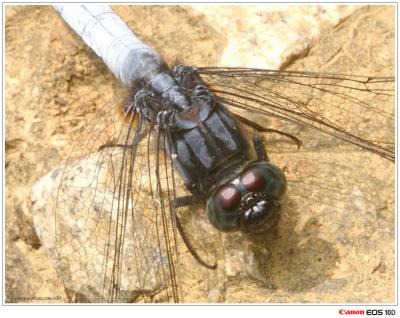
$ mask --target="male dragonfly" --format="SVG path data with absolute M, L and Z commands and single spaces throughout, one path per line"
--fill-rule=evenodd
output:
M 291 71 L 278 71 L 242 68 L 198 67 L 179 65 L 170 68 L 156 52 L 141 41 L 108 6 L 56 6 L 55 9 L 108 66 L 123 83 L 131 88 L 131 95 L 121 100 L 117 98 L 100 109 L 74 147 L 64 166 L 52 175 L 59 179 L 54 227 L 55 237 L 53 253 L 65 287 L 70 293 L 72 301 L 119 302 L 145 301 L 166 302 L 191 301 L 186 292 L 198 284 L 205 284 L 202 275 L 215 275 L 219 266 L 219 232 L 227 232 L 227 237 L 235 237 L 259 244 L 258 238 L 274 231 L 282 211 L 282 199 L 290 182 L 279 162 L 271 162 L 264 139 L 274 138 L 301 153 L 304 140 L 293 133 L 265 126 L 265 120 L 274 120 L 288 123 L 288 127 L 299 127 L 310 134 L 322 134 L 329 140 L 337 141 L 337 148 L 360 149 L 394 162 L 394 78 Z M 312 197 L 317 188 L 308 188 L 306 196 Z M 194 207 L 202 207 L 203 213 L 189 212 Z M 322 165 L 329 177 L 329 165 Z

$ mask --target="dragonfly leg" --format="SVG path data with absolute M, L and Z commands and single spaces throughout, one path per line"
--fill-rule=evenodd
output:
M 198 254 L 193 247 L 184 231 L 184 230 L 179 220 L 179 217 L 176 212 L 176 200 L 171 208 L 171 212 L 177 228 L 186 247 L 195 260 L 201 265 L 209 269 L 215 269 L 217 265 L 216 263 L 210 264 L 203 260 Z M 159 170 L 159 148 L 157 148 L 156 158 L 156 162 L 155 166 L 158 186 L 157 184 L 159 193 L 162 194 L 160 181 Z M 159 125 L 156 131 L 156 137 L 157 143 L 159 145 L 161 136 Z M 191 199 L 182 199 L 182 201 L 189 200 Z M 189 196 L 185 198 L 191 198 Z M 168 133 L 167 136 L 168 139 Z M 162 195 L 159 196 L 162 197 Z
M 244 124 L 252 128 L 258 132 L 262 132 L 263 133 L 267 132 L 272 133 L 276 133 L 280 135 L 282 135 L 291 139 L 297 146 L 299 150 L 302 144 L 301 140 L 295 136 L 275 129 L 262 127 L 262 126 L 258 124 L 239 115 L 235 114 L 234 117 Z
M 264 144 L 262 136 L 257 134 L 257 135 L 254 136 L 253 141 L 253 145 L 258 158 L 261 161 L 269 162 L 269 160 Z
M 106 148 L 131 148 L 131 146 L 129 145 L 124 144 L 120 144 L 106 143 L 108 144 L 104 144 L 99 147 L 98 151 L 100 151 Z
M 174 204 L 175 208 L 183 207 L 185 206 L 189 206 L 201 203 L 202 201 L 192 195 L 188 195 L 190 196 L 185 196 L 177 198 L 174 200 Z
M 195 196 L 189 195 L 190 196 L 185 196 L 177 198 L 174 201 L 174 207 L 173 212 L 175 216 L 176 221 L 176 225 L 179 232 L 185 245 L 189 252 L 198 263 L 203 266 L 209 269 L 216 269 L 217 265 L 214 263 L 215 264 L 210 264 L 203 260 L 198 254 L 190 242 L 179 220 L 179 218 L 176 212 L 176 209 L 180 207 L 196 204 L 201 203 L 201 201 L 197 198 Z
M 136 146 L 135 145 L 129 144 L 115 144 L 112 142 L 108 142 L 108 143 L 101 145 L 98 149 L 98 151 L 100 151 L 106 148 L 119 148 L 132 149 Z M 139 135 L 138 140 L 141 141 L 145 136 L 146 135 Z
M 177 215 L 175 214 L 176 218 L 176 222 L 177 228 L 181 236 L 183 241 L 189 252 L 199 264 L 209 269 L 216 269 L 217 265 L 216 263 L 212 264 L 210 264 L 203 260 L 197 253 L 186 235 Z
M 198 76 L 196 76 L 196 74 L 197 70 L 193 67 L 180 64 L 174 67 L 171 71 L 176 82 L 185 88 L 190 89 L 197 85 L 202 83 Z

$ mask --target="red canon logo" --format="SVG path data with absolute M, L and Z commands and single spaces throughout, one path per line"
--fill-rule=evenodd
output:
M 340 309 L 339 312 L 340 315 L 365 315 L 365 311 L 363 310 L 350 310 Z

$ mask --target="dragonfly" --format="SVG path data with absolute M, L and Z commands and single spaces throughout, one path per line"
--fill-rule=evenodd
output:
M 359 149 L 385 161 L 394 161 L 394 78 L 291 71 L 278 71 L 244 68 L 198 67 L 179 65 L 170 69 L 159 55 L 138 39 L 107 6 L 81 6 L 83 20 L 71 25 L 92 49 L 96 27 L 107 30 L 108 19 L 118 26 L 118 36 L 110 33 L 101 46 L 94 49 L 123 83 L 132 87 L 130 96 L 112 100 L 99 110 L 73 148 L 64 166 L 53 174 L 59 180 L 54 225 L 55 240 L 53 253 L 59 273 L 72 301 L 97 302 L 167 302 L 193 301 L 198 295 L 190 296 L 187 291 L 197 287 L 200 295 L 207 287 L 207 276 L 218 280 L 218 270 L 221 266 L 221 232 L 226 232 L 231 244 L 249 241 L 256 245 L 272 232 L 285 206 L 283 195 L 293 173 L 270 161 L 264 137 L 284 145 L 297 156 L 302 154 L 303 144 L 311 134 L 320 134 L 338 149 Z M 298 186 L 308 184 L 311 198 L 322 187 L 330 185 L 320 181 L 316 177 Z M 320 177 L 332 169 L 316 151 L 316 159 L 321 161 Z M 265 121 L 285 122 L 285 131 L 267 127 Z M 57 10 L 67 20 L 68 8 L 59 6 Z M 306 176 L 312 176 L 311 168 L 299 166 Z M 340 191 L 332 189 L 332 197 L 340 199 Z

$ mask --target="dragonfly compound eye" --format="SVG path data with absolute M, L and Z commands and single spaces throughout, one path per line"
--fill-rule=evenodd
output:
M 272 164 L 265 162 L 254 162 L 249 164 L 240 176 L 240 185 L 246 190 L 250 192 L 261 192 L 273 198 L 278 199 L 282 197 L 286 190 L 286 179 L 284 173 L 276 166 Z
M 207 214 L 211 224 L 219 230 L 225 232 L 231 232 L 239 230 L 246 231 L 266 231 L 277 218 L 280 207 L 279 200 L 286 191 L 286 178 L 282 171 L 277 167 L 267 162 L 257 161 L 249 164 L 235 180 L 235 181 L 218 188 L 212 192 L 207 202 Z
M 230 232 L 239 230 L 246 231 L 263 231 L 269 228 L 272 222 L 277 219 L 278 214 L 280 207 L 279 200 L 286 191 L 286 179 L 282 171 L 277 167 L 268 162 L 251 162 L 236 179 L 230 183 L 220 187 L 214 190 L 209 197 L 207 204 L 207 211 L 208 217 L 213 226 L 221 231 Z
M 240 230 L 253 232 L 258 231 L 266 231 L 277 219 L 280 207 L 279 200 L 286 191 L 286 179 L 283 173 L 278 167 L 266 162 L 254 162 L 249 164 L 239 177 L 239 187 L 243 188 L 246 192 L 243 196 L 241 202 L 241 211 Z
M 232 184 L 228 184 L 217 189 L 212 193 L 208 200 L 207 205 L 207 211 L 209 219 L 213 226 L 222 231 L 227 232 L 234 231 L 239 229 L 240 210 L 241 200 L 241 192 L 239 188 Z
M 244 187 L 246 190 L 254 192 L 262 191 L 263 190 L 267 181 L 264 175 L 259 173 L 260 172 L 256 169 L 251 169 L 247 171 L 241 176 L 241 183 Z

